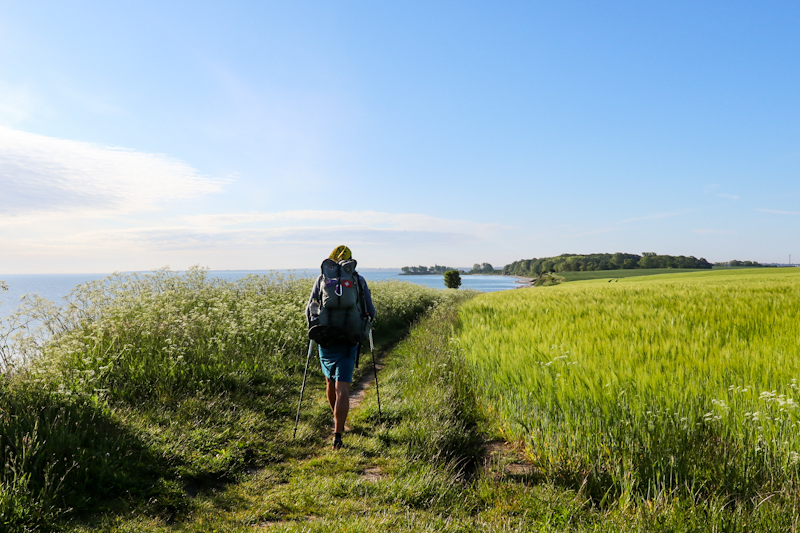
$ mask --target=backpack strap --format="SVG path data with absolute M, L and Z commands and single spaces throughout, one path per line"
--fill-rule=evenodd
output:
M 360 303 L 362 311 L 362 318 L 368 318 L 369 316 L 367 312 L 366 305 L 366 300 L 365 291 L 361 284 L 361 277 L 356 270 L 353 275 L 355 276 L 358 295 L 358 299 Z M 363 346 L 363 342 L 361 342 L 357 345 L 356 352 L 355 363 L 355 367 L 358 369 L 361 350 Z
M 364 317 L 369 317 L 366 304 L 366 292 L 361 284 L 361 276 L 357 272 L 353 272 L 356 278 L 356 283 L 358 287 L 358 298 L 361 305 L 362 315 Z

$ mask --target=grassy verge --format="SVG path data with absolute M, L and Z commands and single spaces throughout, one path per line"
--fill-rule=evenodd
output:
M 442 531 L 539 531 L 542 527 L 559 532 L 599 523 L 597 514 L 586 508 L 580 495 L 548 486 L 530 485 L 530 476 L 504 473 L 507 457 L 496 456 L 486 468 L 483 462 L 483 421 L 470 380 L 453 339 L 458 299 L 438 306 L 392 353 L 381 382 L 384 422 L 379 425 L 375 389 L 370 389 L 361 407 L 352 413 L 344 450 L 331 451 L 326 440 L 308 438 L 306 454 L 245 472 L 230 484 L 202 489 L 192 499 L 191 507 L 181 518 L 172 521 L 140 511 L 132 513 L 107 513 L 89 521 L 69 525 L 72 532 L 104 531 L 118 533 L 140 531 L 160 532 L 255 531 L 303 532 Z M 319 386 L 312 393 L 309 420 L 325 420 L 330 416 Z M 327 434 L 325 425 L 305 423 L 303 433 Z
M 237 482 L 247 471 L 306 456 L 325 437 L 328 416 L 318 410 L 305 412 L 299 440 L 292 439 L 291 431 L 307 346 L 303 311 L 312 280 L 255 275 L 233 283 L 211 278 L 197 268 L 181 276 L 165 270 L 148 275 L 115 276 L 77 288 L 63 307 L 32 298 L 18 316 L 13 316 L 0 344 L 6 356 L 12 351 L 28 363 L 8 370 L 0 383 L 0 462 L 5 466 L 0 477 L 0 527 L 9 531 L 45 530 L 102 511 L 114 517 L 128 512 L 166 522 L 183 520 L 195 506 L 193 495 Z M 379 315 L 374 328 L 377 339 L 393 339 L 429 308 L 448 298 L 448 293 L 402 283 L 371 283 Z M 310 374 L 309 388 L 320 388 L 322 379 L 315 365 Z

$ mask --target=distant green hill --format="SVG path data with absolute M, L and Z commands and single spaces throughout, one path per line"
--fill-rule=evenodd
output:
M 680 256 L 660 255 L 650 252 L 646 252 L 641 255 L 621 253 L 609 254 L 563 254 L 556 257 L 536 258 L 517 261 L 505 266 L 502 271 L 503 275 L 536 276 L 548 272 L 554 272 L 562 274 L 566 272 L 585 272 L 619 270 L 650 269 L 711 269 L 713 265 L 703 258 L 698 259 L 693 256 Z
M 599 279 L 619 279 L 633 277 L 663 274 L 673 274 L 708 271 L 708 269 L 682 269 L 669 268 L 665 269 L 638 269 L 616 270 L 566 272 L 557 274 L 564 278 L 566 282 Z

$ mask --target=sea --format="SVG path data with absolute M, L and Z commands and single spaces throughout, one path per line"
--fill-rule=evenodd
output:
M 104 278 L 109 274 L 12 274 L 6 275 L 0 274 L 0 278 L 8 287 L 8 291 L 0 293 L 0 320 L 12 314 L 17 308 L 23 295 L 34 293 L 57 304 L 63 304 L 63 299 L 74 288 L 83 283 Z M 368 281 L 395 280 L 409 282 L 439 289 L 445 289 L 443 275 L 402 275 L 401 269 L 375 269 L 363 268 L 358 271 Z M 488 275 L 462 275 L 462 288 L 483 292 L 490 292 L 513 289 L 521 286 L 517 279 L 510 276 Z M 284 274 L 290 274 L 300 277 L 316 277 L 319 273 L 319 269 L 297 269 L 293 270 L 208 270 L 209 276 L 228 280 L 235 280 L 250 274 L 263 275 L 278 272 Z

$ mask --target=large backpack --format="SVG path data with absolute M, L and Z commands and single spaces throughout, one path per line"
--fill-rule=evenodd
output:
M 359 343 L 369 335 L 369 318 L 366 312 L 366 305 L 364 291 L 359 282 L 359 276 L 355 269 L 358 262 L 352 259 L 337 263 L 329 258 L 321 264 L 320 301 L 312 303 L 311 315 L 309 323 L 308 337 L 324 347 L 335 345 L 350 345 Z

